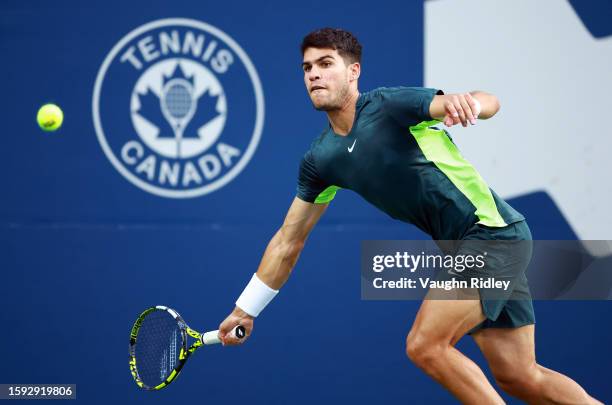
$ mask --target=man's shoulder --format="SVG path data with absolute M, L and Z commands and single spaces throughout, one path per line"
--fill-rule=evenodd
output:
M 389 103 L 394 103 L 397 99 L 411 98 L 418 95 L 423 92 L 430 90 L 422 87 L 415 87 L 399 86 L 387 87 L 385 86 L 376 88 L 361 94 L 362 105 L 369 105 L 372 107 L 383 107 Z
M 429 88 L 418 86 L 385 86 L 383 87 L 379 87 L 364 93 L 363 93 L 366 98 L 370 98 L 383 97 L 387 95 L 393 95 L 398 93 L 407 92 L 419 92 L 435 90 Z
M 370 90 L 362 94 L 372 97 L 388 94 L 396 93 L 399 91 L 418 91 L 426 89 L 426 87 L 414 86 L 383 86 Z
M 384 94 L 388 92 L 390 88 L 388 87 L 379 87 L 362 93 L 361 96 L 362 97 L 364 101 L 372 101 L 380 99 Z

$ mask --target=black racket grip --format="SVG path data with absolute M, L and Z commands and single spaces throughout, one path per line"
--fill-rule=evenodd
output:
M 240 325 L 236 327 L 234 333 L 237 339 L 243 339 L 246 335 L 246 329 L 241 325 Z
M 218 343 L 222 343 L 218 337 L 219 330 L 207 332 L 201 336 L 201 342 L 205 345 L 220 344 Z M 233 331 L 234 335 L 237 339 L 243 339 L 246 335 L 246 329 L 241 325 L 236 326 Z

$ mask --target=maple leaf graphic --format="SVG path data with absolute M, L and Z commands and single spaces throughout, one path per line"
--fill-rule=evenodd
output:
M 196 101 L 196 109 L 193 117 L 186 126 L 183 137 L 186 138 L 195 138 L 199 137 L 197 133 L 198 129 L 219 115 L 216 108 L 219 95 L 212 96 L 207 89 Z
M 157 96 L 151 89 L 147 89 L 146 93 L 142 94 L 138 93 L 140 104 L 140 108 L 137 110 L 139 115 L 158 128 L 158 138 L 174 138 L 174 131 L 163 115 L 161 109 L 160 100 Z
M 146 93 L 138 95 L 140 103 L 140 107 L 137 113 L 159 129 L 158 138 L 174 138 L 175 136 L 173 129 L 163 115 L 160 104 L 160 100 L 154 92 L 148 89 Z M 199 138 L 197 131 L 199 128 L 219 115 L 216 108 L 219 95 L 212 96 L 207 89 L 197 100 L 194 100 L 196 107 L 193 118 L 190 120 L 183 133 L 183 138 Z

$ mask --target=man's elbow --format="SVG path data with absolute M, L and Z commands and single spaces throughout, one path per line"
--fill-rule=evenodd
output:
M 501 106 L 501 104 L 498 97 L 494 95 L 492 95 L 492 111 L 491 116 L 494 116 L 500 110 Z
M 492 94 L 479 91 L 471 92 L 471 93 L 474 98 L 480 102 L 481 107 L 481 111 L 479 115 L 479 119 L 487 119 L 493 117 L 500 110 L 501 106 L 500 102 L 497 96 Z

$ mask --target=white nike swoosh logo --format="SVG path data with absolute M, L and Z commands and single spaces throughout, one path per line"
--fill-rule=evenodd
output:
M 353 153 L 352 152 L 356 143 L 356 138 L 355 140 L 351 146 L 352 147 L 349 147 L 347 148 L 349 153 Z

